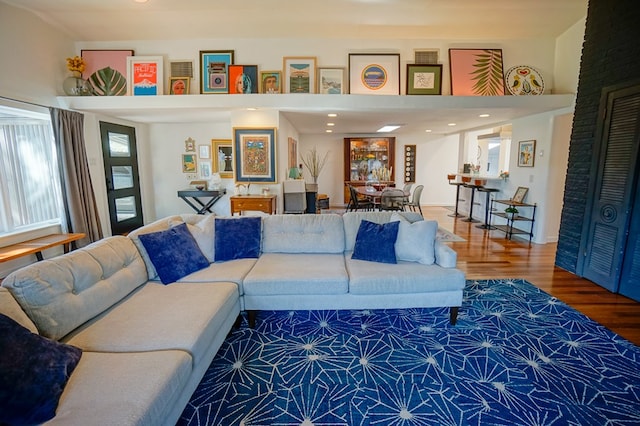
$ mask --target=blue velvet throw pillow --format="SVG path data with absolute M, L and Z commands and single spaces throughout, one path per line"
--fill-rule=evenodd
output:
M 0 314 L 0 390 L 0 424 L 17 425 L 26 425 L 39 424 L 51 419 L 55 416 L 60 397 L 70 377 L 80 360 L 83 352 L 79 348 L 51 340 L 30 331 L 7 316 Z
M 215 218 L 215 261 L 224 261 L 247 258 L 259 258 L 261 249 L 261 229 L 262 219 L 257 216 L 253 217 L 227 218 Z
M 209 266 L 209 262 L 200 249 L 185 223 L 182 223 L 173 227 L 163 231 L 139 235 L 139 239 L 143 245 L 149 257 L 155 268 L 162 283 L 166 284 L 174 282 L 192 273 L 205 268 Z
M 357 234 L 352 259 L 384 263 L 397 264 L 395 249 L 395 245 L 399 228 L 399 222 L 391 222 L 383 224 L 379 224 L 362 219 Z

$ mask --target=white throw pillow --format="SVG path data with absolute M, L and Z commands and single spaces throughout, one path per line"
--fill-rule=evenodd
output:
M 421 220 L 411 223 L 401 215 L 394 212 L 389 222 L 400 221 L 398 234 L 395 246 L 397 260 L 418 262 L 429 266 L 435 262 L 435 251 L 434 247 L 438 225 L 436 221 L 431 221 Z

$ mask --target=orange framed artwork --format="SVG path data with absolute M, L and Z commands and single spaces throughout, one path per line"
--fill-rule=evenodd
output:
M 128 95 L 137 96 L 150 96 L 163 94 L 163 58 L 158 56 L 150 56 L 146 57 L 140 56 L 127 57 L 127 69 Z

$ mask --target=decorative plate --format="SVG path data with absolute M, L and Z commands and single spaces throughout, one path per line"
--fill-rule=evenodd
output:
M 542 95 L 544 92 L 544 83 L 540 72 L 531 66 L 521 65 L 510 68 L 505 75 L 505 83 L 510 93 L 514 95 Z

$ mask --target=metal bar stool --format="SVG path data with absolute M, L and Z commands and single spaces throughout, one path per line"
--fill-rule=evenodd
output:
M 489 222 L 489 218 L 490 204 L 491 193 L 500 191 L 500 189 L 494 188 L 480 187 L 477 191 L 486 193 L 485 210 L 485 223 L 480 225 L 476 225 L 477 228 L 486 229 L 488 230 L 495 229 Z
M 462 216 L 462 214 L 458 213 L 458 209 L 460 198 L 460 187 L 464 185 L 466 183 L 462 182 L 455 181 L 457 175 L 453 174 L 449 174 L 447 176 L 450 185 L 454 185 L 457 187 L 456 190 L 456 197 L 455 210 L 453 214 L 447 215 L 450 217 L 458 217 Z
M 473 182 L 467 183 L 464 186 L 471 189 L 471 200 L 469 212 L 469 217 L 462 220 L 465 222 L 474 223 L 481 222 L 478 220 L 473 218 L 473 212 L 475 193 L 476 189 L 482 188 L 486 181 L 479 179 L 473 179 Z

